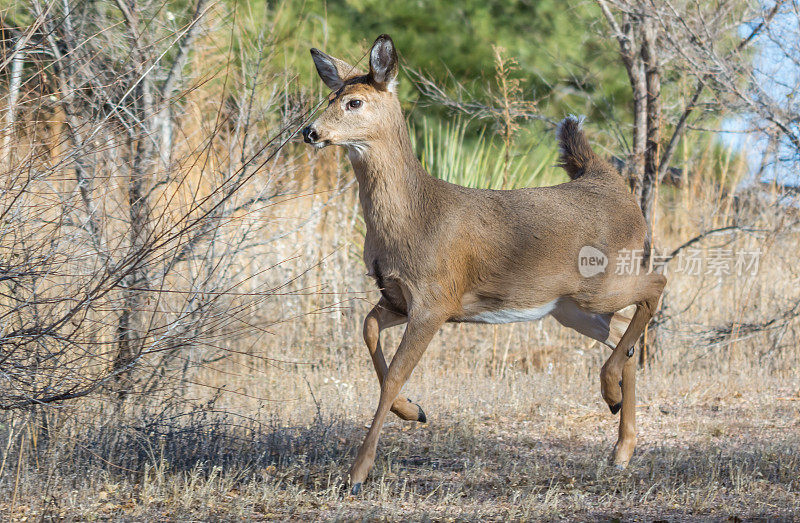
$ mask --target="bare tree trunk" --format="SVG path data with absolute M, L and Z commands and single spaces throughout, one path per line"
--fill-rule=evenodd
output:
M 11 155 L 10 144 L 16 122 L 16 111 L 21 85 L 23 65 L 24 65 L 24 53 L 21 49 L 24 39 L 20 38 L 15 45 L 12 52 L 10 77 L 9 82 L 8 107 L 6 114 L 5 128 L 5 132 L 3 140 L 2 155 L 7 161 L 10 167 L 13 161 Z
M 646 85 L 646 141 L 644 159 L 644 173 L 641 194 L 640 205 L 649 231 L 645 254 L 649 256 L 653 241 L 652 232 L 653 210 L 656 186 L 659 182 L 660 159 L 661 123 L 661 106 L 660 102 L 661 88 L 660 68 L 656 43 L 657 35 L 656 30 L 652 21 L 645 21 L 643 35 L 644 35 L 641 53 L 644 64 Z
M 74 83 L 74 62 L 72 26 L 70 20 L 69 4 L 65 2 L 65 22 L 62 29 L 66 32 L 65 42 L 67 53 L 63 55 L 55 37 L 55 26 L 60 25 L 48 23 L 47 12 L 43 11 L 38 2 L 33 1 L 34 9 L 45 30 L 48 45 L 55 59 L 54 67 L 60 95 L 61 104 L 66 116 L 66 128 L 74 150 L 72 154 L 73 166 L 78 189 L 86 212 L 86 229 L 89 233 L 93 244 L 96 251 L 107 264 L 108 258 L 103 246 L 103 234 L 97 215 L 97 209 L 92 197 L 92 179 L 83 158 L 84 141 L 80 134 L 81 124 L 78 112 L 72 104 L 76 96 L 76 89 Z
M 120 397 L 125 397 L 131 385 L 132 365 L 140 354 L 144 341 L 137 329 L 142 300 L 141 288 L 147 286 L 147 274 L 141 263 L 134 266 L 122 282 L 123 288 L 123 305 L 118 319 L 117 332 L 118 351 L 113 364 L 113 368 L 117 378 L 118 393 Z M 136 143 L 131 142 L 131 150 L 133 157 L 128 186 L 130 256 L 142 260 L 145 255 L 146 229 L 149 215 L 149 211 L 144 194 L 144 183 L 151 148 L 146 145 L 149 137 L 141 136 Z
M 136 71 L 133 105 L 136 118 L 129 130 L 129 141 L 131 157 L 130 173 L 127 187 L 129 210 L 129 243 L 130 255 L 143 262 L 149 217 L 149 208 L 144 189 L 145 180 L 151 169 L 154 150 L 151 126 L 155 118 L 152 82 L 148 68 L 148 61 L 143 49 L 145 45 L 138 24 L 138 8 L 134 0 L 129 5 L 123 0 L 116 1 L 125 18 Z M 113 363 L 113 369 L 117 378 L 117 392 L 123 399 L 131 387 L 133 364 L 140 354 L 144 341 L 138 331 L 141 321 L 142 288 L 147 286 L 147 273 L 141 262 L 132 267 L 123 281 L 123 302 L 117 325 L 117 354 Z
M 201 27 L 200 21 L 205 13 L 208 0 L 197 0 L 192 19 L 189 25 L 180 41 L 177 54 L 171 66 L 168 74 L 162 86 L 160 95 L 161 99 L 161 107 L 156 116 L 154 126 L 159 132 L 159 156 L 165 168 L 169 167 L 173 147 L 174 121 L 172 110 L 172 97 L 177 89 L 181 75 L 189 55 L 192 46 Z
M 623 13 L 621 26 L 617 21 L 605 0 L 596 0 L 611 28 L 612 32 L 618 43 L 620 56 L 627 73 L 632 91 L 633 107 L 633 146 L 628 163 L 628 175 L 632 183 L 632 191 L 637 201 L 641 201 L 641 195 L 645 164 L 645 154 L 647 135 L 647 87 L 644 68 L 641 55 L 638 49 L 637 38 L 641 21 L 638 14 L 634 15 L 627 12 Z
M 643 64 L 638 53 L 634 51 L 630 63 L 630 67 L 626 67 L 632 89 L 633 105 L 633 147 L 629 163 L 633 193 L 637 201 L 641 201 L 643 191 L 647 137 L 647 104 L 648 98 L 646 78 Z M 631 28 L 627 30 L 633 35 L 635 31 Z M 631 24 L 630 19 L 625 24 Z

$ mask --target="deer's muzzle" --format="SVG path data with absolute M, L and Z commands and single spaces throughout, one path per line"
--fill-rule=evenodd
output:
M 303 138 L 306 143 L 312 144 L 318 140 L 319 136 L 315 129 L 312 128 L 312 126 L 306 126 L 302 131 Z

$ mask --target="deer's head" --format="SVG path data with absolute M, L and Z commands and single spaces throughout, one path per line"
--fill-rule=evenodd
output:
M 392 39 L 387 35 L 381 35 L 375 41 L 369 54 L 369 73 L 365 74 L 346 63 L 314 48 L 311 53 L 318 72 L 324 83 L 333 91 L 329 97 L 328 106 L 316 120 L 302 131 L 305 141 L 318 149 L 329 145 L 340 145 L 352 152 L 360 152 L 380 141 L 392 138 L 397 131 L 398 124 L 405 128 L 399 101 L 396 94 L 396 85 L 398 69 L 398 60 Z

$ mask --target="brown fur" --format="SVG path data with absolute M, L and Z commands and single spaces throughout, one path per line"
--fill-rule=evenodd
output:
M 557 137 L 560 147 L 560 155 L 561 165 L 573 180 L 584 174 L 587 168 L 591 171 L 601 171 L 606 169 L 598 163 L 603 161 L 594 154 L 580 126 L 582 121 L 572 116 L 563 120 L 557 128 Z
M 537 310 L 551 312 L 560 322 L 616 348 L 601 372 L 601 392 L 612 410 L 623 409 L 614 460 L 620 466 L 627 464 L 635 444 L 633 384 L 619 385 L 629 353 L 654 311 L 666 279 L 659 274 L 615 275 L 618 252 L 643 248 L 646 229 L 643 216 L 620 175 L 591 150 L 577 120 L 568 117 L 559 128 L 562 162 L 573 181 L 556 186 L 505 191 L 470 189 L 429 176 L 414 154 L 398 99 L 394 91 L 397 62 L 391 38 L 382 34 L 372 48 L 369 74 L 330 79 L 330 71 L 347 65 L 315 50 L 312 55 L 327 85 L 340 85 L 326 111 L 303 133 L 314 146 L 339 145 L 347 148 L 359 185 L 359 196 L 366 225 L 364 263 L 381 287 L 383 297 L 366 319 L 364 333 L 382 388 L 378 411 L 349 475 L 356 491 L 373 463 L 380 428 L 389 409 L 406 419 L 424 418 L 422 410 L 397 395 L 435 333 L 445 321 L 505 322 Z M 377 341 L 381 329 L 408 321 L 406 333 L 388 369 Z M 606 272 L 586 278 L 578 271 L 578 253 L 584 245 L 594 247 L 609 256 Z M 621 339 L 609 325 L 616 311 L 637 303 L 635 315 Z M 359 100 L 362 105 L 353 109 L 351 100 Z

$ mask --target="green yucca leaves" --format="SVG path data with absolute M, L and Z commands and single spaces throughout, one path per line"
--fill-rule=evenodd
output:
M 424 119 L 421 131 L 411 129 L 412 144 L 424 167 L 434 176 L 455 184 L 478 188 L 500 189 L 504 186 L 503 179 L 505 170 L 505 145 L 498 140 L 493 140 L 483 129 L 476 138 L 467 139 L 467 122 L 459 120 L 442 123 L 441 121 L 431 124 L 429 119 Z M 541 144 L 535 144 L 518 151 L 512 151 L 505 188 L 509 189 L 535 186 L 552 185 L 566 180 L 566 176 L 557 166 L 557 149 Z

